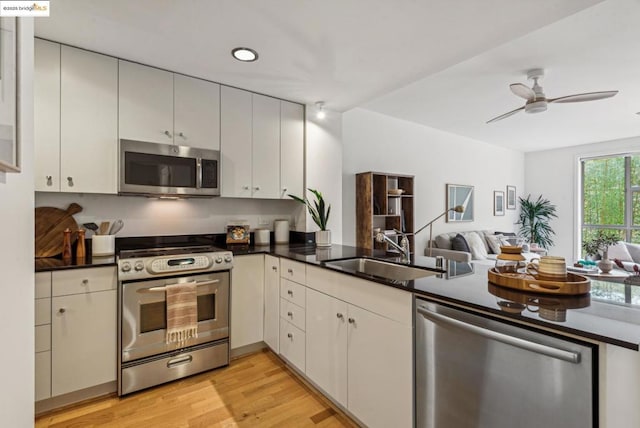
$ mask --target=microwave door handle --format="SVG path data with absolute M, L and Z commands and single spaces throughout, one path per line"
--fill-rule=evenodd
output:
M 196 178 L 196 188 L 200 189 L 201 187 L 202 189 L 203 174 L 202 159 L 198 157 L 197 161 Z
M 181 283 L 171 284 L 167 286 L 155 287 L 143 288 L 136 291 L 139 293 L 146 293 L 161 292 L 165 292 L 168 286 L 179 285 L 187 285 L 194 284 L 197 286 L 201 286 L 213 284 L 220 282 L 219 278 L 214 280 L 196 281 L 185 283 Z

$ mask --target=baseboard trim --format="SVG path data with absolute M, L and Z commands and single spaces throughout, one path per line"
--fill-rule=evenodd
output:
M 254 353 L 262 350 L 268 347 L 267 346 L 266 343 L 261 341 L 256 343 L 243 346 L 237 348 L 231 349 L 230 356 L 231 360 L 242 357 L 246 355 Z
M 117 381 L 112 381 L 103 384 L 46 399 L 35 402 L 35 415 L 40 416 L 45 413 L 55 410 L 59 410 L 63 408 L 83 404 L 88 401 L 94 400 L 98 398 L 102 398 L 107 395 L 115 394 L 117 391 Z

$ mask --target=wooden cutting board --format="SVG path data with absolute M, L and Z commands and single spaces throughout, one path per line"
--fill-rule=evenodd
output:
M 63 231 L 68 228 L 72 231 L 72 243 L 76 240 L 78 227 L 73 215 L 82 211 L 82 206 L 72 202 L 66 210 L 50 207 L 40 207 L 35 209 L 35 257 L 52 257 L 62 253 L 63 249 Z

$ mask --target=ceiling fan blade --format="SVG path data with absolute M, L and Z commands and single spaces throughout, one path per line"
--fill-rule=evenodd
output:
M 571 95 L 547 100 L 550 103 L 571 103 L 591 101 L 599 100 L 609 98 L 614 96 L 618 93 L 617 89 L 616 91 L 606 91 L 594 92 L 579 94 Z
M 520 111 L 524 110 L 524 107 L 520 107 L 520 108 L 513 110 L 509 112 L 493 118 L 486 122 L 487 124 L 491 123 L 504 119 L 517 113 Z
M 534 99 L 535 97 L 535 93 L 532 89 L 525 85 L 521 83 L 514 83 L 510 85 L 510 87 L 511 91 L 516 95 L 527 100 Z

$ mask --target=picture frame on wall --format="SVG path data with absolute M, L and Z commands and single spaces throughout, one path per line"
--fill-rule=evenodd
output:
M 507 185 L 506 202 L 506 209 L 511 210 L 515 210 L 516 208 L 516 186 L 511 186 Z
M 501 191 L 494 191 L 494 216 L 504 216 L 505 214 L 505 192 Z
M 20 148 L 17 130 L 18 118 L 18 51 L 19 47 L 18 38 L 18 20 L 14 17 L 0 17 L 0 172 L 20 172 Z
M 466 185 L 446 184 L 446 192 L 447 198 L 446 202 L 447 210 L 446 222 L 470 222 L 474 220 L 474 186 Z M 453 209 L 460 204 L 465 210 L 461 213 L 455 212 Z

